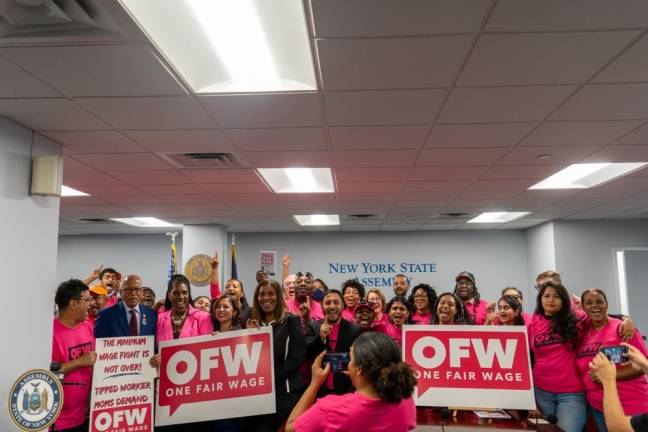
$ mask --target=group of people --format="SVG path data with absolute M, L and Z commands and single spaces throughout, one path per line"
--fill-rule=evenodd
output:
M 497 303 L 481 299 L 475 276 L 467 270 L 456 275 L 454 290 L 438 294 L 432 286 L 422 283 L 410 288 L 410 279 L 401 273 L 393 278 L 393 296 L 388 302 L 381 289 L 367 289 L 354 278 L 344 282 L 339 289 L 329 289 L 324 281 L 307 272 L 290 273 L 290 256 L 283 259 L 283 284 L 270 279 L 262 270 L 256 273 L 257 284 L 249 302 L 240 279 L 229 279 L 222 290 L 218 281 L 218 258 L 213 257 L 209 296 L 191 297 L 191 283 L 180 273 L 170 277 L 164 299 L 156 303 L 154 291 L 143 287 L 141 277 L 132 274 L 123 278 L 113 269 L 97 269 L 87 280 L 67 280 L 58 287 L 55 300 L 59 311 L 54 323 L 52 361 L 60 364 L 67 381 L 85 385 L 65 386 L 65 405 L 56 425 L 57 430 L 86 431 L 95 338 L 144 335 L 154 335 L 157 342 L 249 328 L 272 326 L 273 340 L 276 414 L 166 427 L 170 430 L 248 431 L 411 430 L 416 426 L 416 411 L 411 397 L 416 383 L 413 369 L 401 360 L 402 329 L 405 324 L 462 325 L 526 325 L 533 362 L 533 373 L 538 415 L 557 418 L 557 425 L 567 432 L 583 430 L 588 412 L 592 413 L 601 431 L 632 430 L 616 428 L 621 424 L 647 431 L 648 385 L 645 375 L 648 352 L 638 330 L 628 317 L 609 315 L 605 291 L 589 288 L 578 298 L 569 294 L 558 273 L 549 270 L 536 277 L 537 303 L 533 313 L 523 311 L 523 293 L 515 287 L 504 288 Z M 625 343 L 633 361 L 615 369 L 599 352 L 602 346 L 615 346 Z M 348 353 L 350 360 L 345 372 L 331 372 L 331 364 L 322 365 L 326 353 Z M 159 353 L 150 360 L 153 367 L 161 364 Z M 87 288 L 97 278 L 100 284 Z

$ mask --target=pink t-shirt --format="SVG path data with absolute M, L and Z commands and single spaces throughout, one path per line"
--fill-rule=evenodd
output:
M 76 369 L 65 376 L 65 383 L 74 383 L 74 385 L 63 385 L 64 393 L 64 402 L 61 413 L 55 424 L 57 429 L 68 429 L 81 425 L 87 417 L 92 383 L 92 367 L 87 366 Z M 53 327 L 52 362 L 65 363 L 80 357 L 85 353 L 95 350 L 95 341 L 92 325 L 87 321 L 82 322 L 72 329 L 61 323 L 58 319 L 54 319 Z
M 342 318 L 352 323 L 355 323 L 355 307 L 351 308 L 345 307 L 342 312 Z
M 380 432 L 386 431 L 393 432 L 404 432 L 416 428 L 416 409 L 412 398 L 406 399 L 397 404 L 384 403 L 379 399 L 370 398 L 356 392 L 342 395 L 329 395 L 319 400 L 295 421 L 295 429 L 299 432 L 322 432 L 345 431 Z
M 576 363 L 586 390 L 586 396 L 589 403 L 599 411 L 603 411 L 603 386 L 592 381 L 589 376 L 589 364 L 602 346 L 615 346 L 623 342 L 618 333 L 618 328 L 622 323 L 619 319 L 609 318 L 607 324 L 597 331 L 591 328 L 587 333 L 576 355 Z M 617 381 L 617 386 L 619 397 L 626 415 L 634 415 L 648 412 L 648 381 L 644 374 L 634 379 Z M 641 351 L 644 356 L 648 356 L 648 352 L 639 332 L 635 330 L 634 337 L 628 342 Z
M 584 392 L 584 386 L 576 366 L 576 350 L 573 346 L 572 341 L 567 341 L 552 330 L 552 321 L 539 314 L 534 314 L 528 329 L 528 334 L 531 348 L 534 352 L 535 362 L 533 369 L 533 377 L 534 385 L 543 390 L 554 393 Z M 581 311 L 575 311 L 578 320 L 582 322 L 585 314 Z
M 311 321 L 319 320 L 324 318 L 324 316 L 320 303 L 315 301 L 310 301 L 310 315 Z M 297 302 L 295 298 L 289 299 L 291 300 L 286 300 L 286 304 L 288 311 L 301 318 L 300 308 L 299 310 L 300 303 Z
M 426 314 L 422 314 L 421 315 L 419 311 L 417 311 L 413 314 L 412 318 L 413 324 L 422 325 L 427 325 L 431 323 L 431 319 L 432 317 L 431 313 Z
M 340 322 L 331 325 L 330 333 L 328 339 L 328 343 L 327 352 L 336 352 L 337 341 L 339 336 Z M 329 373 L 327 380 L 326 385 L 329 389 L 333 389 L 333 379 L 334 373 Z
M 472 302 L 465 302 L 465 305 L 467 313 L 473 319 L 473 324 L 477 325 L 481 325 L 486 322 L 487 314 L 487 308 L 488 302 L 484 300 L 480 300 L 478 303 Z
M 392 338 L 398 345 L 400 348 L 402 345 L 402 328 L 398 327 L 388 320 L 386 323 L 380 325 L 375 327 L 375 330 L 385 334 Z

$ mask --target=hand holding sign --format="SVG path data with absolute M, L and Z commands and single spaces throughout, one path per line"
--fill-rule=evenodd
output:
M 96 352 L 92 351 L 88 351 L 90 352 L 85 352 L 84 354 L 77 358 L 80 367 L 89 366 L 93 366 L 96 361 L 97 357 Z

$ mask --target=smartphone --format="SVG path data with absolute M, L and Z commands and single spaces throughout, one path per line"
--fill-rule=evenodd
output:
M 331 352 L 326 354 L 325 355 L 322 363 L 322 367 L 324 367 L 330 363 L 332 372 L 342 372 L 347 370 L 349 361 L 350 361 L 349 353 L 343 352 Z
M 629 361 L 628 354 L 628 348 L 624 346 L 606 346 L 599 349 L 612 363 L 616 364 L 620 364 Z

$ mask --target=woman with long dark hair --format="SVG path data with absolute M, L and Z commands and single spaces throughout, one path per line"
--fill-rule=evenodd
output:
M 285 421 L 301 395 L 303 388 L 301 369 L 306 353 L 306 345 L 301 325 L 301 319 L 287 311 L 282 288 L 278 281 L 271 280 L 263 280 L 257 286 L 254 292 L 251 317 L 248 323 L 248 327 L 272 326 L 273 332 L 274 375 L 275 383 L 276 413 L 272 414 L 250 417 L 243 420 L 242 430 L 267 431 L 277 431 Z
M 290 415 L 286 428 L 286 432 L 301 432 L 337 430 L 370 432 L 379 431 L 402 432 L 416 428 L 416 408 L 411 397 L 416 383 L 413 369 L 407 364 L 402 362 L 400 349 L 396 343 L 386 335 L 375 332 L 367 332 L 358 337 L 351 347 L 348 374 L 356 391 L 342 395 L 329 395 L 315 402 L 319 387 L 325 382 L 332 368 L 329 363 L 322 369 L 323 352 L 315 360 L 312 367 L 312 381 Z
M 403 325 L 412 323 L 411 318 L 413 314 L 412 306 L 411 305 L 405 296 L 397 295 L 388 302 L 386 309 L 389 317 L 389 321 L 387 324 L 376 327 L 376 330 L 389 336 L 400 346 L 402 346 L 402 327 Z
M 432 314 L 431 310 L 436 301 L 437 297 L 436 292 L 433 287 L 422 282 L 414 287 L 411 294 L 408 299 L 414 310 L 412 321 L 415 324 L 430 324 L 432 318 Z
M 244 291 L 243 283 L 240 280 L 232 278 L 226 282 L 225 287 L 223 294 L 226 294 L 232 297 L 239 303 L 240 315 L 240 320 L 243 327 L 251 315 L 251 308 L 247 301 Z
M 431 312 L 433 313 L 431 324 L 438 325 L 455 325 L 472 324 L 468 315 L 463 301 L 455 294 L 450 292 L 439 294 Z
M 525 325 L 525 321 L 522 315 L 522 305 L 517 298 L 509 295 L 505 295 L 498 300 L 498 312 L 496 316 L 494 312 L 491 315 L 490 311 L 487 320 L 487 324 L 500 325 Z
M 233 297 L 225 294 L 212 302 L 211 315 L 215 332 L 225 332 L 234 330 L 238 330 L 242 328 L 241 318 L 240 303 Z
M 555 416 L 559 427 L 566 431 L 582 431 L 586 422 L 587 404 L 584 392 L 585 388 L 576 367 L 576 354 L 584 329 L 584 313 L 580 311 L 573 311 L 570 306 L 569 294 L 564 286 L 556 281 L 550 281 L 541 285 L 538 293 L 536 310 L 528 327 L 529 336 L 534 357 L 533 377 L 537 406 L 544 416 Z

